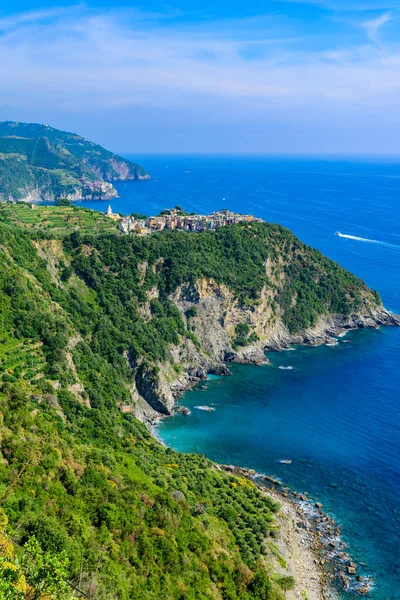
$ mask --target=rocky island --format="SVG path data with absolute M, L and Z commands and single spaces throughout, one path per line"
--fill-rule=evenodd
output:
M 19 204 L 0 211 L 0 530 L 0 570 L 10 563 L 26 599 L 33 584 L 31 554 L 56 566 L 57 586 L 52 598 L 72 598 L 71 586 L 92 599 L 175 599 L 283 600 L 287 591 L 304 592 L 312 600 L 323 597 L 310 592 L 301 574 L 289 568 L 281 553 L 287 548 L 279 537 L 279 524 L 286 521 L 275 498 L 259 490 L 243 471 L 225 472 L 203 456 L 180 454 L 159 444 L 142 422 L 173 411 L 177 396 L 210 373 L 229 373 L 229 362 L 264 362 L 264 349 L 281 349 L 292 343 L 321 344 L 348 329 L 400 323 L 399 318 L 384 309 L 378 293 L 279 225 L 256 221 L 244 222 L 194 234 L 170 229 L 144 236 L 122 234 L 105 215 L 73 207 L 46 207 L 46 227 L 35 216 L 41 212 Z M 313 573 L 315 589 L 319 589 L 318 575 Z M 306 562 L 312 569 L 312 553 Z
M 118 196 L 112 181 L 146 179 L 150 177 L 141 165 L 131 162 L 76 134 L 58 130 L 47 125 L 7 121 L 0 123 L 0 200 L 24 201 L 28 202 L 51 201 L 61 198 L 72 200 L 110 199 Z

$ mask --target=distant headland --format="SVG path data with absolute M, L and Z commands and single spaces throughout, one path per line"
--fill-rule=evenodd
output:
M 42 201 L 53 201 L 63 197 L 72 200 L 86 200 L 111 199 L 117 197 L 117 191 L 111 182 L 119 180 L 137 180 L 150 179 L 149 175 L 141 165 L 131 162 L 76 134 L 58 130 L 46 124 L 36 124 L 7 121 L 0 123 L 0 200 L 35 202 Z

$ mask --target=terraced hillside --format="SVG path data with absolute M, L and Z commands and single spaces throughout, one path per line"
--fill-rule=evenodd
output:
M 0 222 L 6 223 L 24 229 L 41 231 L 50 233 L 55 236 L 62 236 L 68 234 L 75 230 L 79 230 L 81 233 L 90 234 L 113 232 L 117 231 L 116 223 L 107 217 L 104 213 L 84 208 L 78 208 L 73 205 L 69 206 L 51 206 L 33 205 L 22 203 L 8 203 L 0 203 Z

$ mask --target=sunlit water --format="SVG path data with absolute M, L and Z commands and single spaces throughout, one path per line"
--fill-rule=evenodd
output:
M 400 329 L 383 328 L 379 331 L 363 331 L 352 333 L 341 339 L 338 346 L 269 354 L 272 367 L 233 366 L 233 377 L 211 378 L 206 391 L 187 392 L 182 402 L 192 411 L 188 416 L 178 415 L 160 424 L 158 433 L 166 443 L 179 450 L 201 452 L 218 461 L 251 467 L 277 477 L 298 491 L 306 491 L 321 502 L 343 527 L 344 537 L 358 563 L 363 563 L 362 572 L 373 576 L 376 583 L 372 596 L 376 600 L 400 599 L 399 545 L 400 541 L 400 424 L 399 420 L 400 386 L 399 368 L 400 352 Z M 120 198 L 110 202 L 114 211 L 156 213 L 161 209 L 179 204 L 188 211 L 207 212 L 225 207 L 242 212 L 249 212 L 291 228 L 300 238 L 364 279 L 371 287 L 379 290 L 387 308 L 400 312 L 400 232 L 398 210 L 400 195 L 400 162 L 253 158 L 142 157 L 141 161 L 154 178 L 148 182 L 118 183 Z M 85 201 L 84 205 L 105 211 L 108 203 Z M 194 407 L 210 405 L 216 410 L 208 413 Z M 292 459 L 291 465 L 280 464 L 280 459 Z M 346 237 L 334 236 L 337 230 Z

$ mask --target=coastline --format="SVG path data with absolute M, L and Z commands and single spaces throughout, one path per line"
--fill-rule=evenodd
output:
M 276 517 L 276 523 L 278 527 L 277 537 L 273 538 L 272 542 L 279 553 L 280 557 L 272 553 L 270 559 L 277 573 L 287 576 L 292 576 L 295 581 L 295 588 L 285 593 L 286 600 L 298 600 L 302 598 L 309 600 L 341 600 L 329 585 L 330 579 L 321 561 L 321 544 L 307 516 L 288 494 L 284 491 L 278 491 L 277 486 L 281 486 L 280 482 L 268 476 L 258 474 L 253 470 L 235 466 L 213 463 L 214 468 L 225 471 L 228 475 L 245 477 L 251 480 L 261 492 L 280 504 L 280 509 Z M 147 424 L 149 431 L 163 446 L 167 447 L 166 443 L 162 440 L 157 431 L 157 424 L 167 416 L 161 416 L 156 420 Z M 306 522 L 305 527 L 299 527 L 298 523 Z M 265 484 L 269 483 L 274 487 L 268 488 Z M 261 484 L 261 478 L 265 483 Z
M 279 480 L 267 475 L 245 467 L 219 464 L 212 461 L 215 468 L 222 470 L 232 477 L 245 477 L 252 481 L 261 492 L 280 504 L 280 509 L 276 516 L 277 536 L 268 541 L 274 545 L 269 558 L 278 574 L 293 577 L 296 585 L 294 589 L 286 592 L 285 600 L 340 600 L 342 591 L 349 593 L 349 598 L 368 597 L 374 585 L 373 578 L 357 575 L 357 566 L 347 551 L 347 546 L 341 538 L 341 530 L 332 517 L 324 512 L 322 504 L 309 498 L 305 492 L 299 493 L 291 489 Z M 150 432 L 164 447 L 168 446 L 157 433 L 157 423 L 167 417 L 161 416 L 147 426 Z
M 296 589 L 287 593 L 287 600 L 295 600 L 302 597 L 301 593 L 306 592 L 308 600 L 339 600 L 338 592 L 349 592 L 355 597 L 367 597 L 374 584 L 371 577 L 357 575 L 357 566 L 347 551 L 347 547 L 341 538 L 341 529 L 331 517 L 323 512 L 323 505 L 308 498 L 306 493 L 298 493 L 285 486 L 282 482 L 267 475 L 258 473 L 251 469 L 224 465 L 218 467 L 229 474 L 250 479 L 261 491 L 281 504 L 281 509 L 277 519 L 280 529 L 279 540 L 281 553 L 287 565 L 288 574 L 293 576 L 296 581 Z
M 238 466 L 227 466 L 214 463 L 215 468 L 221 469 L 233 476 L 246 477 L 254 482 L 260 491 L 277 501 L 281 506 L 276 522 L 279 527 L 277 538 L 271 538 L 286 566 L 270 551 L 270 558 L 278 575 L 293 576 L 296 583 L 296 589 L 286 592 L 286 600 L 297 600 L 303 598 L 310 600 L 340 600 L 344 592 L 348 598 L 368 597 L 374 586 L 373 578 L 358 573 L 358 569 L 341 537 L 340 528 L 328 514 L 324 513 L 322 504 L 308 498 L 306 493 L 298 493 L 272 477 Z M 360 321 L 357 325 L 344 327 L 342 323 L 329 327 L 326 322 L 316 330 L 306 332 L 301 339 L 292 336 L 288 338 L 282 337 L 262 349 L 264 360 L 254 360 L 255 352 L 251 357 L 243 356 L 241 360 L 231 361 L 246 364 L 264 365 L 269 363 L 264 354 L 265 350 L 276 351 L 294 350 L 295 345 L 312 347 L 338 345 L 338 340 L 350 332 L 365 328 L 377 329 L 382 325 L 400 325 L 400 318 L 395 314 L 383 309 L 374 315 L 374 324 L 367 319 Z M 175 406 L 169 415 L 152 414 L 147 420 L 147 426 L 153 435 L 165 446 L 157 431 L 157 424 L 176 413 L 191 414 L 185 406 L 178 404 L 178 398 L 207 378 L 208 373 L 198 377 L 192 377 L 176 388 Z M 229 362 L 224 362 L 225 369 Z
M 280 503 L 281 507 L 276 519 L 279 526 L 279 533 L 276 542 L 277 547 L 286 564 L 285 573 L 293 577 L 296 583 L 296 587 L 286 593 L 286 600 L 296 600 L 306 593 L 308 600 L 339 600 L 338 596 L 329 589 L 326 575 L 317 558 L 318 554 L 317 541 L 313 533 L 296 525 L 301 517 L 297 508 L 291 501 L 279 494 L 269 491 L 265 493 Z
M 308 519 L 299 506 L 285 492 L 277 491 L 277 486 L 282 485 L 278 481 L 264 475 L 260 475 L 251 470 L 238 467 L 219 465 L 221 469 L 232 475 L 238 475 L 246 477 L 253 481 L 261 492 L 280 504 L 280 510 L 276 517 L 276 522 L 279 528 L 274 544 L 282 559 L 274 561 L 276 570 L 284 575 L 292 576 L 295 581 L 295 588 L 286 593 L 287 600 L 295 600 L 304 597 L 308 600 L 339 600 L 339 598 L 329 586 L 329 578 L 320 561 L 320 542 Z M 260 480 L 271 484 L 270 488 L 262 484 Z
M 198 349 L 191 343 L 184 349 L 177 346 L 171 350 L 171 356 L 176 363 L 182 364 L 184 370 L 178 375 L 167 371 L 161 364 L 157 382 L 149 385 L 146 371 L 136 378 L 137 397 L 143 399 L 141 406 L 137 406 L 136 415 L 140 420 L 151 422 L 160 415 L 171 416 L 177 409 L 184 412 L 184 406 L 179 406 L 178 402 L 186 392 L 191 390 L 210 375 L 232 375 L 229 366 L 233 364 L 244 364 L 262 366 L 270 364 L 265 353 L 291 350 L 298 346 L 314 347 L 338 345 L 338 340 L 350 332 L 362 329 L 378 329 L 382 326 L 400 326 L 400 317 L 386 310 L 382 305 L 367 315 L 352 314 L 348 317 L 332 314 L 321 316 L 314 327 L 303 330 L 296 334 L 291 334 L 282 323 L 275 324 L 266 337 L 255 343 L 233 351 L 226 324 L 222 327 L 220 321 L 221 312 L 230 306 L 229 292 L 221 289 L 217 299 L 215 290 L 210 292 L 207 287 L 207 298 L 199 304 L 194 303 L 203 314 L 195 317 L 201 324 L 201 330 L 195 331 L 207 352 Z M 180 301 L 175 297 L 173 301 L 180 311 L 184 313 L 193 303 Z M 239 321 L 246 321 L 247 316 L 240 311 L 241 315 Z

